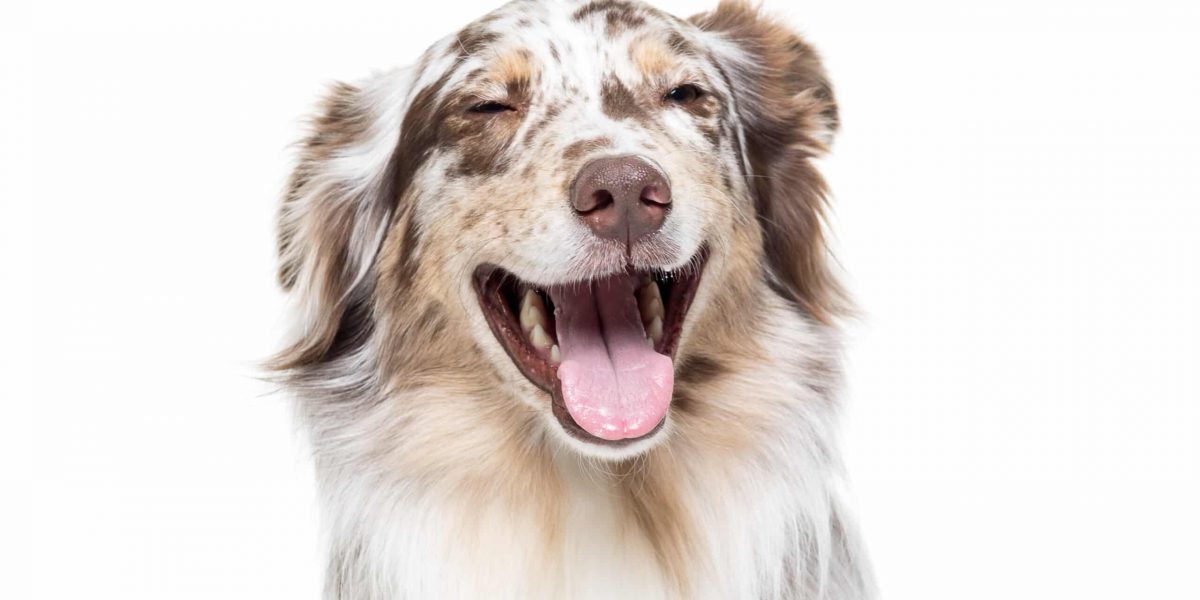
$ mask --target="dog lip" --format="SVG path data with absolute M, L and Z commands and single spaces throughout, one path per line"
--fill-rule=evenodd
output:
M 531 382 L 550 396 L 552 412 L 565 432 L 579 440 L 598 445 L 618 448 L 651 438 L 659 433 L 666 424 L 666 416 L 651 430 L 638 437 L 613 440 L 607 440 L 592 435 L 576 423 L 567 410 L 562 393 L 556 365 L 551 364 L 531 346 L 505 294 L 505 284 L 517 279 L 501 267 L 493 264 L 483 264 L 476 268 L 474 275 L 474 285 L 482 311 L 491 331 L 519 371 Z M 656 351 L 675 360 L 685 318 L 693 300 L 707 261 L 707 247 L 701 247 L 684 273 L 672 280 L 668 296 L 664 300 L 666 310 L 663 325 L 663 339 Z
M 501 268 L 491 265 L 483 265 L 476 270 L 475 279 L 476 290 L 480 300 L 482 310 L 493 333 L 522 373 L 536 385 L 547 391 L 558 383 L 554 367 L 537 354 L 527 342 L 517 319 L 504 296 L 504 276 L 496 276 L 503 273 Z

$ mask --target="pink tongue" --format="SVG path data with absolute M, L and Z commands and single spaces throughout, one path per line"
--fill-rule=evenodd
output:
M 589 433 L 602 439 L 613 440 L 639 437 L 649 432 L 661 422 L 669 405 L 673 387 L 673 366 L 670 358 L 654 351 L 647 341 L 634 293 L 637 280 L 633 277 L 622 274 L 583 284 L 564 286 L 549 290 L 555 306 L 556 326 L 562 361 L 558 371 L 563 398 L 569 413 L 577 424 Z

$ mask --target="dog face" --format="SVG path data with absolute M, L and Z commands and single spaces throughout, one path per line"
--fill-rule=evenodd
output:
M 581 453 L 623 458 L 644 451 L 667 435 L 676 381 L 695 374 L 694 349 L 747 334 L 745 322 L 764 318 L 763 295 L 780 296 L 817 321 L 835 313 L 840 295 L 825 265 L 821 226 L 823 184 L 809 161 L 823 151 L 837 123 L 832 95 L 815 54 L 796 35 L 740 3 L 724 3 L 712 12 L 684 21 L 635 2 L 517 0 L 434 45 L 414 68 L 382 74 L 360 86 L 336 86 L 315 124 L 285 198 L 280 227 L 281 281 L 301 301 L 303 333 L 276 363 L 298 382 L 342 382 L 343 389 L 397 390 L 440 387 L 469 421 L 480 406 L 462 398 L 490 397 L 487 410 L 504 411 L 521 432 L 545 431 Z

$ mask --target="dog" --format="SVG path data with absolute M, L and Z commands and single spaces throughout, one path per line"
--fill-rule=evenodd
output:
M 868 561 L 847 506 L 835 437 L 840 377 L 838 324 L 849 304 L 832 270 L 823 232 L 827 188 L 812 161 L 826 152 L 839 125 L 834 95 L 817 53 L 787 25 L 742 2 L 724 0 L 713 10 L 683 20 L 637 2 L 516 0 L 429 47 L 415 65 L 332 87 L 313 120 L 286 189 L 278 221 L 279 281 L 295 304 L 294 336 L 269 366 L 296 401 L 314 455 L 327 540 L 326 598 L 348 600 L 415 598 L 783 598 L 845 600 L 875 597 Z

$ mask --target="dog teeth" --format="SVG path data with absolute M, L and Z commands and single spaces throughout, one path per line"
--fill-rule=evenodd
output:
M 553 341 L 547 333 L 540 323 L 539 324 L 535 324 L 529 335 L 529 339 L 536 348 L 542 351 L 550 351 L 553 344 Z
M 533 289 L 527 290 L 522 298 L 520 313 L 520 323 L 522 328 L 525 333 L 530 335 L 535 326 L 540 325 L 543 331 L 548 327 L 548 318 L 546 312 L 546 308 L 540 296 Z
M 636 293 L 641 318 L 647 337 L 647 343 L 652 347 L 661 342 L 663 335 L 663 322 L 665 311 L 658 284 L 648 277 Z
M 647 336 L 652 340 L 654 344 L 658 344 L 661 340 L 663 335 L 663 327 L 662 318 L 659 316 L 655 316 L 646 327 Z
M 540 295 L 532 289 L 527 289 L 521 299 L 519 321 L 522 329 L 529 341 L 543 357 L 549 357 L 552 363 L 557 364 L 560 360 L 560 351 L 555 341 L 548 332 L 550 322 L 545 305 Z
M 640 312 L 643 324 L 647 326 L 655 317 L 662 318 L 664 314 L 664 309 L 658 285 L 651 280 L 637 290 L 637 298 Z

